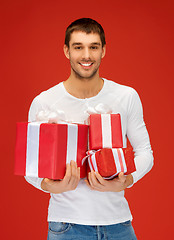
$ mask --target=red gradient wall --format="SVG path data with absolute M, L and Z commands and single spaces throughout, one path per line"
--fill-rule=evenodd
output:
M 23 177 L 13 175 L 14 165 L 15 123 L 21 121 L 27 121 L 28 109 L 33 98 L 42 91 L 66 79 L 70 72 L 68 61 L 64 56 L 62 51 L 65 29 L 70 22 L 81 17 L 90 17 L 99 21 L 105 28 L 107 44 L 107 53 L 101 65 L 101 76 L 111 79 L 119 83 L 131 86 L 137 90 L 143 103 L 145 121 L 149 132 L 155 159 L 155 164 L 152 171 L 132 188 L 126 191 L 126 196 L 129 202 L 134 218 L 133 223 L 138 239 L 142 240 L 159 239 L 172 239 L 174 210 L 173 205 L 174 200 L 173 193 L 173 170 L 174 166 L 173 149 L 173 68 L 174 64 L 173 57 L 174 52 L 173 47 L 174 38 L 173 25 L 173 14 L 174 10 L 173 1 L 163 0 L 143 0 L 139 1 L 133 0 L 122 1 L 112 0 L 105 1 L 101 0 L 92 1 L 32 0 L 0 0 L 1 31 L 1 75 L 1 133 L 0 188 L 1 194 L 0 203 L 1 239 L 13 239 L 24 240 L 46 239 L 47 233 L 47 224 L 46 220 L 49 195 L 38 190 L 26 183 Z

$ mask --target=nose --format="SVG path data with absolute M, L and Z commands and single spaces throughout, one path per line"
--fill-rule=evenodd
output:
M 83 53 L 82 58 L 88 60 L 90 57 L 90 52 L 88 48 L 87 47 L 83 49 Z

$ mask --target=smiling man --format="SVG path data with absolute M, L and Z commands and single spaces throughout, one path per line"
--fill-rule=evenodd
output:
M 107 79 L 99 77 L 99 67 L 102 59 L 105 55 L 106 49 L 105 35 L 102 26 L 94 20 L 87 18 L 83 18 L 75 21 L 69 25 L 66 31 L 64 50 L 65 55 L 69 60 L 71 67 L 71 72 L 68 79 L 43 92 L 34 99 L 31 105 L 29 113 L 29 121 L 35 121 L 38 112 L 42 110 L 46 110 L 50 109 L 63 111 L 70 122 L 83 123 L 87 116 L 86 113 L 89 108 L 94 108 L 99 104 L 105 104 L 111 107 L 113 113 L 120 113 L 122 121 L 123 144 L 126 148 L 128 136 L 135 152 L 135 156 L 136 172 L 126 176 L 122 173 L 112 180 L 104 180 L 98 172 L 89 172 L 88 179 L 80 179 L 80 173 L 79 169 L 74 161 L 67 165 L 66 173 L 63 181 L 57 181 L 46 179 L 26 177 L 27 181 L 37 188 L 51 194 L 49 205 L 48 216 L 49 227 L 48 234 L 48 240 L 61 240 L 76 239 L 91 240 L 95 239 L 102 240 L 111 240 L 115 239 L 124 240 L 132 240 L 136 239 L 135 233 L 131 224 L 132 216 L 127 201 L 124 196 L 124 191 L 127 187 L 131 187 L 147 173 L 149 172 L 153 165 L 153 157 L 148 134 L 143 118 L 143 113 L 140 99 L 136 91 L 129 87 L 121 85 Z
M 88 33 L 81 31 L 76 30 L 71 33 L 70 39 L 68 43 L 64 45 L 64 52 L 66 57 L 70 60 L 71 68 L 71 73 L 69 78 L 64 83 L 65 87 L 69 93 L 79 98 L 88 98 L 96 95 L 101 89 L 103 85 L 103 80 L 99 76 L 99 68 L 101 61 L 105 54 L 106 47 L 105 46 L 105 42 L 102 43 L 99 33 Z
M 71 34 L 71 40 L 70 38 L 69 46 L 65 45 L 64 47 L 64 51 L 67 58 L 69 58 L 71 66 L 71 73 L 70 77 L 72 78 L 85 79 L 99 78 L 99 68 L 101 61 L 105 54 L 105 44 L 103 47 L 100 37 L 97 33 L 89 34 L 88 34 L 84 32 L 76 31 Z

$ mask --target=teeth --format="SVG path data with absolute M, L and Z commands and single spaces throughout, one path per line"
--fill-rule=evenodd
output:
M 82 66 L 86 66 L 87 67 L 91 65 L 93 64 L 91 63 L 87 63 L 89 64 L 85 63 L 81 63 Z

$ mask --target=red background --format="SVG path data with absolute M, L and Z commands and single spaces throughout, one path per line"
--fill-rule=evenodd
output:
M 132 188 L 125 191 L 134 217 L 133 223 L 138 239 L 144 240 L 157 239 L 172 239 L 174 210 L 173 205 L 173 170 L 174 164 L 172 151 L 173 143 L 173 103 L 173 57 L 174 53 L 173 48 L 174 39 L 173 24 L 173 1 L 163 0 L 141 0 L 119 1 L 115 0 L 85 1 L 78 0 L 74 1 L 39 0 L 1 0 L 0 4 L 1 32 L 1 48 L 0 53 L 2 58 L 1 69 L 1 148 L 0 181 L 1 201 L 0 206 L 1 220 L 1 239 L 13 239 L 24 240 L 46 239 L 47 231 L 47 224 L 46 220 L 49 195 L 38 190 L 26 183 L 23 177 L 13 175 L 14 165 L 15 123 L 21 121 L 27 121 L 28 110 L 32 100 L 36 95 L 68 77 L 70 72 L 68 61 L 64 56 L 62 49 L 64 41 L 64 31 L 71 21 L 81 17 L 90 17 L 99 21 L 105 29 L 107 44 L 107 53 L 101 66 L 101 76 L 111 79 L 119 83 L 131 86 L 137 90 L 143 103 L 145 120 L 150 136 L 152 147 L 154 151 L 155 165 L 152 171 Z

